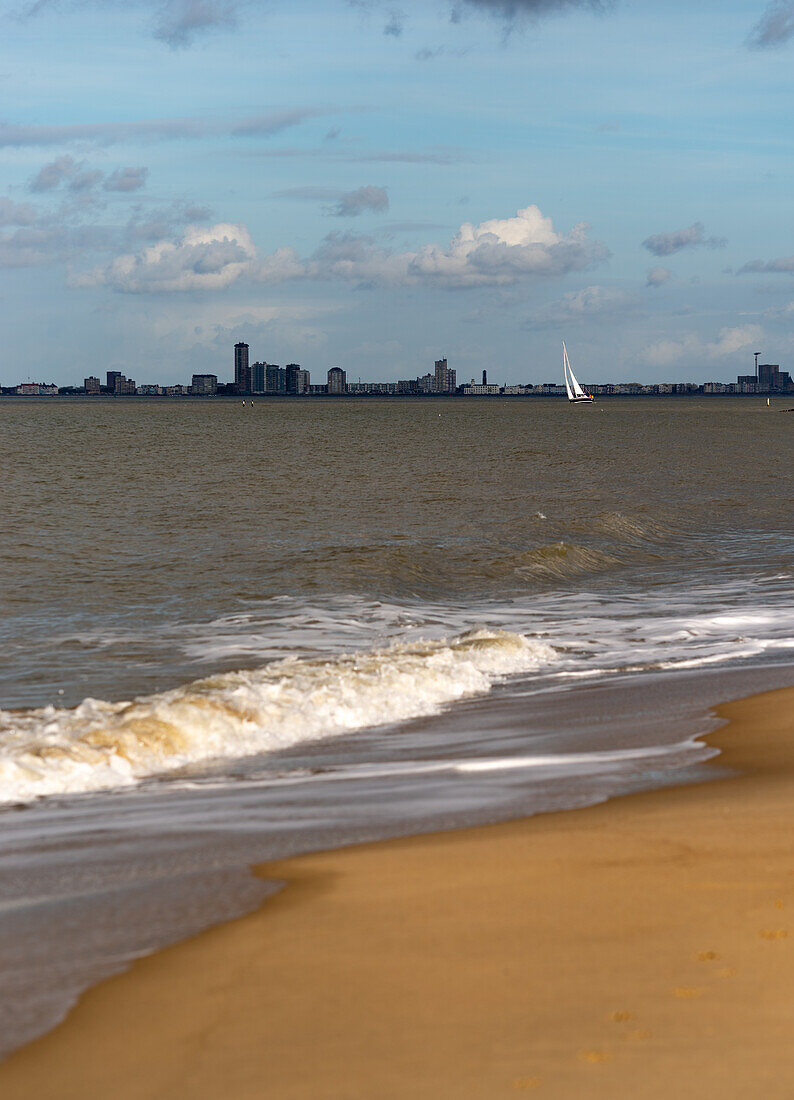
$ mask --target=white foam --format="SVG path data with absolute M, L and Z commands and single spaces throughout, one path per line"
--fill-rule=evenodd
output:
M 134 784 L 144 778 L 205 761 L 238 758 L 284 748 L 301 742 L 436 713 L 459 698 L 487 692 L 496 681 L 508 675 L 531 671 L 556 660 L 551 646 L 517 633 L 479 629 L 448 640 L 393 644 L 388 647 L 321 660 L 285 659 L 258 669 L 223 674 L 130 702 L 114 703 L 88 699 L 73 709 L 45 708 L 18 712 L 0 711 L 0 802 L 28 801 L 38 796 L 100 790 Z

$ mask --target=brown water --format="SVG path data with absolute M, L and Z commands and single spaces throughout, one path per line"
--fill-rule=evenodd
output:
M 54 1021 L 81 987 L 141 952 L 252 905 L 262 889 L 243 870 L 249 861 L 350 840 L 584 804 L 630 789 L 682 780 L 705 754 L 691 737 L 710 725 L 703 701 L 789 679 L 794 646 L 793 415 L 755 399 L 615 399 L 584 408 L 553 400 L 257 400 L 253 406 L 222 400 L 0 400 L 0 601 L 0 786 L 4 896 L 0 904 L 0 970 L 11 997 L 0 1014 L 9 1047 Z

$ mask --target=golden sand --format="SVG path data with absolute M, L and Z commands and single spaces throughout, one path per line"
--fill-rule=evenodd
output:
M 288 884 L 256 912 L 135 963 L 129 972 L 88 991 L 63 1025 L 0 1065 L 1 1100 L 142 1100 L 254 1100 L 495 1099 L 529 1092 L 539 1098 L 756 1098 L 787 1100 L 794 1096 L 794 688 L 753 697 L 718 709 L 731 722 L 711 739 L 726 751 L 718 761 L 742 772 L 708 783 L 616 799 L 604 805 L 506 824 L 362 846 L 265 865 L 258 872 Z

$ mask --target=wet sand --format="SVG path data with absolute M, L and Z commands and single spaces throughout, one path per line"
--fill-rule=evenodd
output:
M 747 1097 L 787 1100 L 794 1092 L 794 690 L 786 688 L 717 708 L 729 723 L 709 739 L 722 749 L 717 781 L 621 798 L 596 807 L 511 823 L 361 846 L 263 865 L 257 873 L 286 882 L 285 889 L 252 914 L 137 962 L 130 971 L 87 992 L 62 1026 L 18 1052 L 0 1066 L 2 1100 L 56 1098 L 303 1098 L 488 1098 L 527 1092 L 546 1097 Z

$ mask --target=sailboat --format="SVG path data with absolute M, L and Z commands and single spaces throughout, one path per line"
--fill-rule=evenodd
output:
M 590 402 L 591 404 L 594 400 L 594 396 L 584 393 L 571 368 L 564 340 L 563 343 L 563 361 L 565 382 L 568 399 L 570 403 Z

